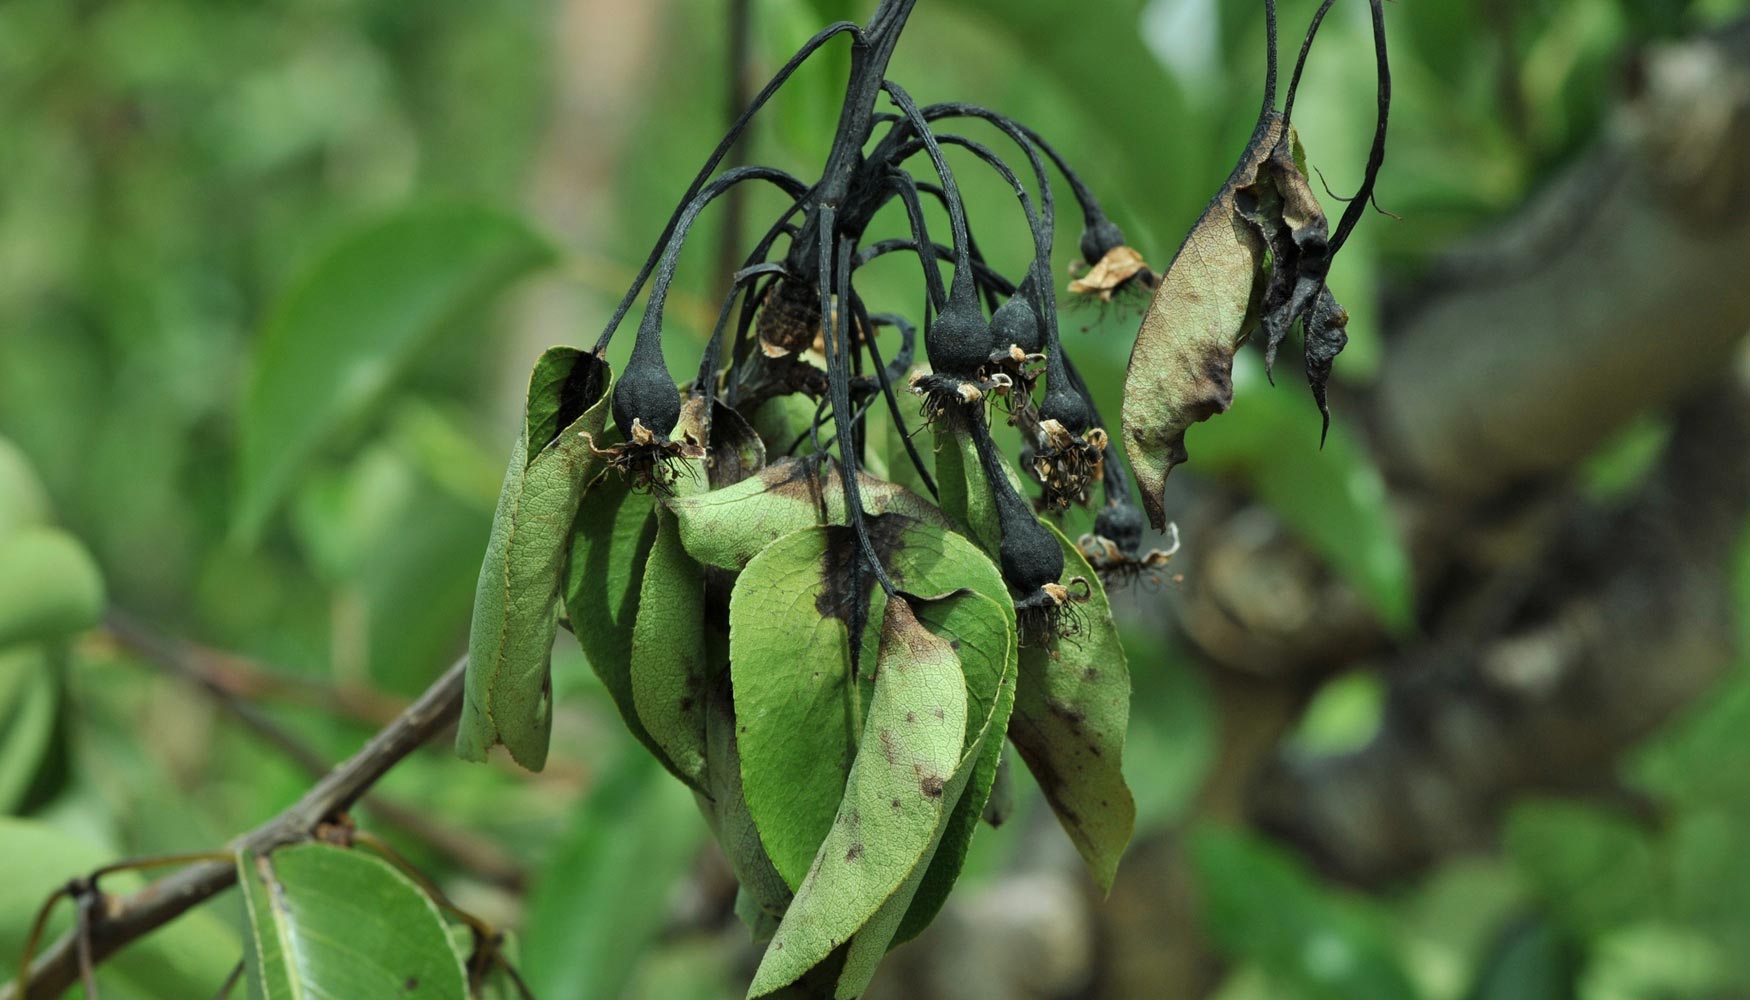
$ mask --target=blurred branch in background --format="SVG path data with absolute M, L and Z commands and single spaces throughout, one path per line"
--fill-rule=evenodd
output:
M 248 696 L 225 684 L 233 677 L 210 669 L 214 663 L 240 663 L 235 658 L 160 634 L 132 616 L 112 611 L 106 618 L 106 631 L 122 646 L 171 676 L 198 686 L 245 727 L 317 779 L 329 773 L 332 767 L 316 750 L 247 700 Z M 379 795 L 367 795 L 360 804 L 378 818 L 447 857 L 460 868 L 513 893 L 524 890 L 526 870 L 492 840 L 428 817 L 412 805 Z M 252 669 L 248 674 L 259 686 L 272 687 L 284 673 Z M 374 692 L 353 690 L 352 696 L 376 707 L 389 703 L 387 698 Z M 407 702 L 399 710 L 374 725 L 391 726 L 407 712 Z M 301 684 L 297 688 L 306 693 L 321 690 L 319 685 Z M 314 707 L 339 708 L 316 701 Z M 275 678 L 262 686 L 258 679 L 266 677 Z
M 262 853 L 312 837 L 320 825 L 341 814 L 360 800 L 377 781 L 409 754 L 452 727 L 461 709 L 466 660 L 457 662 L 395 720 L 371 738 L 357 754 L 322 777 L 296 804 L 229 844 L 230 851 Z M 100 962 L 130 942 L 166 924 L 236 883 L 236 863 L 214 861 L 197 863 L 125 897 L 108 900 L 79 932 L 64 934 L 31 964 L 28 991 L 18 992 L 15 982 L 0 989 L 0 1000 L 27 1000 L 56 997 L 77 981 L 83 964 Z

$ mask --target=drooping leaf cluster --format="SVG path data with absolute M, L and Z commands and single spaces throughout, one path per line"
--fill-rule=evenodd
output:
M 990 798 L 1011 741 L 1101 887 L 1109 887 L 1135 820 L 1121 766 L 1131 684 L 1102 583 L 1162 566 L 1171 553 L 1143 552 L 1144 520 L 1098 408 L 1059 337 L 1053 264 L 1055 168 L 1082 210 L 1081 275 L 1070 292 L 1104 298 L 1154 290 L 1125 395 L 1126 432 L 1150 516 L 1160 525 L 1161 448 L 1182 450 L 1183 426 L 1210 413 L 1234 349 L 1261 315 L 1273 346 L 1304 317 L 1310 358 L 1341 338 L 1341 322 L 1322 281 L 1335 247 L 1295 157 L 1287 113 L 1273 110 L 1274 77 L 1247 157 L 1163 276 L 1147 268 L 1064 158 L 1038 134 L 992 110 L 957 102 L 920 106 L 884 72 L 913 0 L 884 0 L 866 27 L 837 23 L 816 34 L 758 95 L 705 164 L 592 352 L 554 347 L 536 365 L 478 585 L 459 752 L 475 760 L 500 743 L 526 768 L 544 765 L 552 719 L 551 645 L 562 626 L 573 633 L 635 738 L 695 795 L 742 886 L 741 913 L 769 945 L 750 992 L 859 996 L 883 953 L 928 925 L 955 881 L 980 818 L 1007 812 Z M 677 386 L 662 353 L 665 301 L 688 233 L 711 201 L 750 181 L 773 185 L 790 200 L 735 273 L 694 378 Z M 851 36 L 851 71 L 837 132 L 820 177 L 811 183 L 764 165 L 716 169 L 740 131 L 807 58 L 840 35 Z M 982 254 L 943 147 L 960 147 L 1011 186 L 1033 240 L 1023 273 L 1002 275 Z M 920 263 L 922 314 L 875 311 L 858 290 L 858 269 L 892 252 Z M 649 280 L 649 293 L 625 370 L 610 372 L 604 352 Z M 1103 497 L 1094 532 L 1073 544 L 1047 517 L 1094 498 Z M 991 125 L 1026 161 L 1019 173 L 987 144 L 944 127 L 967 118 Z M 888 211 L 905 221 L 911 238 L 866 241 L 870 221 Z M 1017 429 L 1023 448 L 1012 464 L 991 433 L 999 417 Z M 938 203 L 950 224 L 946 242 L 931 233 L 926 201 Z

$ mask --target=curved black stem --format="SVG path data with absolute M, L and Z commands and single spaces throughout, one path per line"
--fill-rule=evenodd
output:
M 851 33 L 854 38 L 862 38 L 862 29 L 850 22 L 837 22 L 823 29 L 808 40 L 756 95 L 745 111 L 739 116 L 696 175 L 635 278 L 633 283 L 621 300 L 595 347 L 597 354 L 604 350 L 654 269 L 675 228 L 679 217 L 738 139 L 755 115 L 810 56 L 828 41 L 840 34 Z
M 1287 127 L 1292 118 L 1292 112 L 1305 65 L 1312 45 L 1326 15 L 1336 0 L 1324 0 L 1311 22 L 1302 44 L 1286 95 L 1283 114 L 1284 128 L 1284 141 L 1286 141 Z
M 917 252 L 919 246 L 912 240 L 900 237 L 886 239 L 860 247 L 853 261 L 853 269 L 859 269 L 877 258 L 896 252 Z M 973 261 L 974 275 L 982 289 L 1004 297 L 1015 295 L 1016 285 L 994 269 L 984 260 L 976 257 Z M 933 256 L 951 256 L 952 249 L 940 244 L 933 244 Z
M 938 311 L 945 305 L 946 297 L 935 253 L 937 245 L 929 239 L 926 222 L 918 194 L 918 187 L 909 174 L 903 171 L 895 170 L 887 175 L 886 183 L 901 200 L 910 224 L 929 295 L 933 305 Z
M 949 216 L 955 254 L 955 271 L 948 298 L 954 302 L 972 293 L 968 227 L 963 202 L 952 171 L 915 103 L 904 89 L 892 81 L 882 81 L 882 87 L 906 117 L 917 132 L 939 176 Z
M 848 522 L 853 528 L 864 556 L 886 593 L 891 596 L 896 589 L 882 566 L 867 531 L 861 502 L 854 432 L 854 419 L 849 390 L 849 339 L 845 320 L 849 299 L 850 243 L 835 239 L 836 209 L 832 204 L 822 204 L 819 211 L 819 291 L 822 308 L 823 340 L 828 368 L 829 393 L 834 413 Z
M 915 445 L 900 408 L 892 383 L 909 365 L 916 332 L 911 324 L 896 316 L 884 316 L 901 330 L 902 346 L 891 368 L 883 364 L 873 332 L 873 321 L 860 298 L 852 299 L 860 327 L 867 332 L 863 342 L 873 361 L 878 382 L 892 418 L 915 470 L 932 497 L 939 497 L 938 488 Z
M 1378 80 L 1378 113 L 1374 137 L 1361 187 L 1346 209 L 1330 241 L 1330 253 L 1333 257 L 1342 247 L 1372 198 L 1376 181 L 1384 160 L 1391 100 L 1391 80 L 1386 37 L 1381 0 L 1370 0 Z
M 668 292 L 678 264 L 679 255 L 694 222 L 711 201 L 739 183 L 754 180 L 764 180 L 773 183 L 799 202 L 810 190 L 807 185 L 784 171 L 764 166 L 744 166 L 725 171 L 702 189 L 687 205 L 677 219 L 660 261 L 633 349 L 634 355 L 644 360 L 659 355 L 663 313 Z M 606 346 L 605 341 L 597 346 L 598 351 Z

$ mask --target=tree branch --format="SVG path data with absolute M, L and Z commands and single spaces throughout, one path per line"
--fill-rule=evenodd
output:
M 231 850 L 265 851 L 308 838 L 321 822 L 351 807 L 400 760 L 455 722 L 461 709 L 466 658 L 456 663 L 396 719 L 370 739 L 357 754 L 327 774 L 296 803 L 271 820 L 232 842 Z M 128 943 L 164 925 L 232 885 L 237 875 L 233 863 L 206 862 L 195 864 L 127 896 L 107 901 L 87 927 L 90 961 L 99 963 Z M 0 990 L 0 1000 L 51 1000 L 78 980 L 81 937 L 70 932 L 62 936 L 31 964 L 28 993 L 19 991 L 16 981 Z
M 1744 261 L 1750 258 L 1750 159 L 1750 19 L 1719 35 L 1659 48 L 1643 58 L 1642 89 L 1619 109 L 1606 144 L 1513 216 L 1508 225 L 1444 266 L 1444 274 L 1418 295 L 1414 313 L 1393 324 L 1373 417 L 1391 465 L 1402 476 L 1450 500 L 1487 497 L 1516 481 L 1565 469 L 1647 408 L 1669 405 L 1715 377 L 1750 326 L 1750 283 L 1743 280 Z

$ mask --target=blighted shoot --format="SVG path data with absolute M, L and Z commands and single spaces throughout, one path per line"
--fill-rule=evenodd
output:
M 755 933 L 774 933 L 752 995 L 805 986 L 834 996 L 859 996 L 884 951 L 927 926 L 953 883 L 988 805 L 1008 737 L 1101 886 L 1109 887 L 1136 816 L 1121 768 L 1130 681 L 1104 586 L 1159 579 L 1179 544 L 1150 545 L 1145 521 L 1166 531 L 1163 480 L 1184 455 L 1184 429 L 1231 402 L 1233 351 L 1260 324 L 1270 356 L 1294 326 L 1305 329 L 1306 369 L 1319 402 L 1349 319 L 1324 282 L 1378 174 L 1389 90 L 1377 0 L 1372 0 L 1380 55 L 1381 121 L 1361 193 L 1333 228 L 1312 196 L 1288 105 L 1275 110 L 1274 2 L 1267 2 L 1271 70 L 1262 114 L 1239 164 L 1165 271 L 1150 269 L 1059 149 L 1001 112 L 958 101 L 919 106 L 886 69 L 916 0 L 882 0 L 866 26 L 828 26 L 780 69 L 706 159 L 591 352 L 555 348 L 539 364 L 482 572 L 459 749 L 476 760 L 501 743 L 526 767 L 542 766 L 553 716 L 548 657 L 560 620 L 566 620 L 633 736 L 694 792 L 744 889 Z M 717 199 L 751 182 L 778 189 L 784 200 L 716 278 L 726 290 L 690 381 L 679 385 L 665 363 L 666 300 L 696 222 Z M 801 178 L 763 164 L 717 169 L 743 130 L 810 56 L 842 35 L 852 54 L 838 121 L 819 175 Z M 1060 334 L 1056 186 L 1065 182 L 1082 217 L 1068 297 L 1105 303 L 1152 292 L 1125 381 L 1122 437 L 1143 507 L 1096 398 Z M 1029 239 L 1014 246 L 989 243 L 987 216 L 969 213 L 955 170 L 987 172 L 1007 187 Z M 917 283 L 901 301 L 879 302 L 862 269 L 897 254 Z M 622 321 L 647 291 L 628 362 L 612 379 L 603 362 Z M 1052 520 L 1075 506 L 1096 509 L 1093 530 L 1072 544 Z M 1005 457 L 992 430 L 1006 418 L 1020 451 Z

